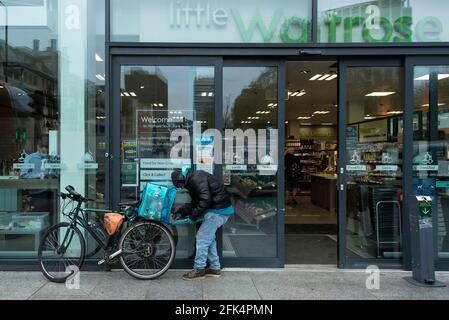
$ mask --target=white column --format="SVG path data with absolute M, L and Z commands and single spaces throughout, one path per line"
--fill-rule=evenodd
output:
M 72 185 L 80 194 L 85 195 L 85 169 L 80 166 L 83 162 L 83 157 L 86 151 L 85 123 L 86 119 L 85 114 L 87 62 L 87 0 L 59 0 L 59 50 L 60 54 L 59 63 L 59 78 L 60 84 L 59 88 L 60 102 L 60 153 L 62 167 L 60 181 L 61 191 L 68 185 Z

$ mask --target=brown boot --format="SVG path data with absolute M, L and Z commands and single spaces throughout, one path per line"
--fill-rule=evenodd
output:
M 194 269 L 191 271 L 183 275 L 183 280 L 190 281 L 194 280 L 203 279 L 205 278 L 205 269 Z
M 218 278 L 221 277 L 221 271 L 219 270 L 210 269 L 206 269 L 205 271 L 205 275 L 208 277 L 214 277 Z

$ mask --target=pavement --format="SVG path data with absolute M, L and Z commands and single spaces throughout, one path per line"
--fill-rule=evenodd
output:
M 183 271 L 175 270 L 167 272 L 163 277 L 152 281 L 141 281 L 134 279 L 122 271 L 102 272 L 81 272 L 79 288 L 68 289 L 66 285 L 50 283 L 39 272 L 0 272 L 0 300 L 147 300 L 449 300 L 449 273 L 437 273 L 437 279 L 448 285 L 444 288 L 422 288 L 413 286 L 402 278 L 411 275 L 409 271 L 381 270 L 379 280 L 379 288 L 369 290 L 366 285 L 368 274 L 363 270 L 339 270 L 332 267 L 314 266 L 302 266 L 271 270 L 225 270 L 221 279 L 210 278 L 189 282 L 181 279 Z

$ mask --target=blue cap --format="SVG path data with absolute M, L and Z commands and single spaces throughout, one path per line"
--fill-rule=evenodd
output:
M 186 178 L 189 171 L 191 167 L 190 165 L 186 165 L 182 167 L 182 174 L 184 178 Z

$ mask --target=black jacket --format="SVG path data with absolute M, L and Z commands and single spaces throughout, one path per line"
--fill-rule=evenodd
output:
M 194 221 L 204 216 L 205 212 L 210 209 L 223 209 L 232 205 L 230 196 L 225 187 L 225 186 L 212 175 L 202 170 L 194 171 L 189 170 L 185 180 L 185 187 L 189 192 L 192 199 L 191 203 L 178 210 L 177 213 L 181 214 L 183 217 L 188 216 Z

